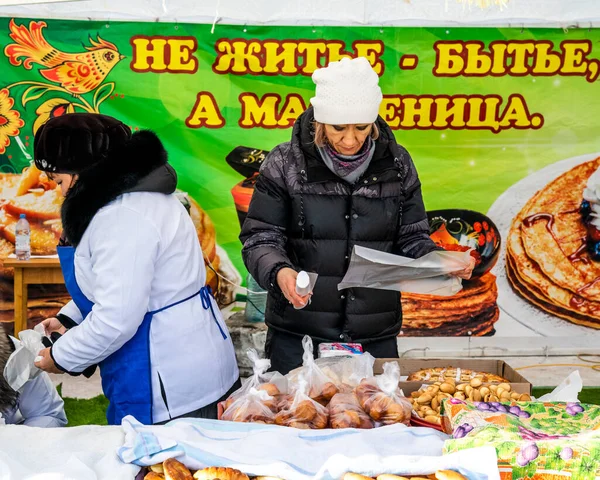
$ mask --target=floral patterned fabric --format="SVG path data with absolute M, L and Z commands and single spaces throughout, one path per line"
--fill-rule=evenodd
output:
M 497 449 L 500 473 L 503 480 L 518 479 L 544 480 L 569 478 L 573 480 L 591 480 L 600 477 L 600 406 L 572 403 L 514 402 L 482 402 L 468 403 L 452 398 L 444 403 L 444 427 L 454 438 L 445 442 L 444 453 L 450 453 L 479 446 L 492 445 Z

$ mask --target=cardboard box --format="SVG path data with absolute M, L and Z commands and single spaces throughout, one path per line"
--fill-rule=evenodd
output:
M 513 391 L 520 393 L 526 393 L 531 395 L 532 389 L 532 384 L 502 360 L 488 359 L 471 359 L 467 358 L 455 359 L 428 359 L 401 358 L 399 359 L 376 359 L 374 366 L 374 373 L 379 374 L 383 373 L 383 364 L 389 362 L 395 362 L 399 363 L 401 376 L 405 377 L 417 371 L 424 369 L 440 367 L 451 367 L 469 369 L 475 371 L 484 372 L 499 375 L 508 380 L 511 385 Z M 425 382 L 418 381 L 414 382 L 401 381 L 399 386 L 407 396 L 414 391 L 419 390 Z

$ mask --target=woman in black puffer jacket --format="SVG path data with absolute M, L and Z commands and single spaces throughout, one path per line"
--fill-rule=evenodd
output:
M 269 291 L 265 319 L 269 329 L 265 349 L 274 370 L 286 373 L 302 363 L 302 336 L 311 335 L 316 350 L 320 342 L 357 342 L 375 357 L 398 357 L 396 338 L 402 325 L 400 294 L 394 291 L 359 288 L 338 291 L 337 286 L 345 275 L 353 247 L 357 245 L 414 258 L 418 258 L 438 248 L 429 237 L 428 223 L 417 172 L 408 152 L 397 143 L 390 128 L 378 114 L 382 96 L 377 76 L 365 58 L 333 62 L 313 74 L 317 89 L 310 108 L 298 118 L 294 126 L 291 141 L 278 146 L 269 154 L 262 167 L 240 238 L 243 244 L 242 254 L 246 267 L 259 284 Z M 311 299 L 300 296 L 295 291 L 296 275 L 302 270 L 319 274 Z M 469 278 L 472 267 L 460 275 Z

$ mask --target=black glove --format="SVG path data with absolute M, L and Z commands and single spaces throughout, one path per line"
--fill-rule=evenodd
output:
M 89 378 L 96 372 L 97 365 L 92 365 L 88 367 L 82 372 L 70 372 L 61 367 L 54 359 L 52 352 L 52 346 L 62 335 L 57 332 L 53 332 L 50 334 L 50 338 L 46 337 L 42 337 L 42 342 L 44 346 L 51 349 L 50 352 L 53 359 L 56 365 L 59 369 L 72 376 L 77 376 L 82 375 L 87 378 Z M 68 330 L 77 324 L 68 317 L 64 315 L 58 314 L 57 318 Z M 64 321 L 70 322 L 71 326 L 67 326 Z

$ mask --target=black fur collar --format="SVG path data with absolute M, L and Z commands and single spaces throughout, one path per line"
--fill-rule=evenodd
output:
M 15 349 L 12 340 L 4 332 L 0 325 L 0 414 L 14 407 L 17 402 L 18 394 L 10 386 L 5 379 L 3 374 L 4 368 L 8 359 Z
M 64 236 L 67 242 L 74 246 L 78 245 L 89 224 L 96 213 L 103 207 L 124 193 L 133 190 L 139 191 L 136 187 L 140 181 L 157 169 L 163 167 L 167 164 L 167 153 L 158 137 L 152 131 L 141 131 L 135 133 L 127 144 L 121 149 L 110 154 L 106 159 L 80 174 L 77 181 L 66 195 L 61 212 Z M 164 191 L 164 189 L 155 189 L 149 188 L 145 191 Z

